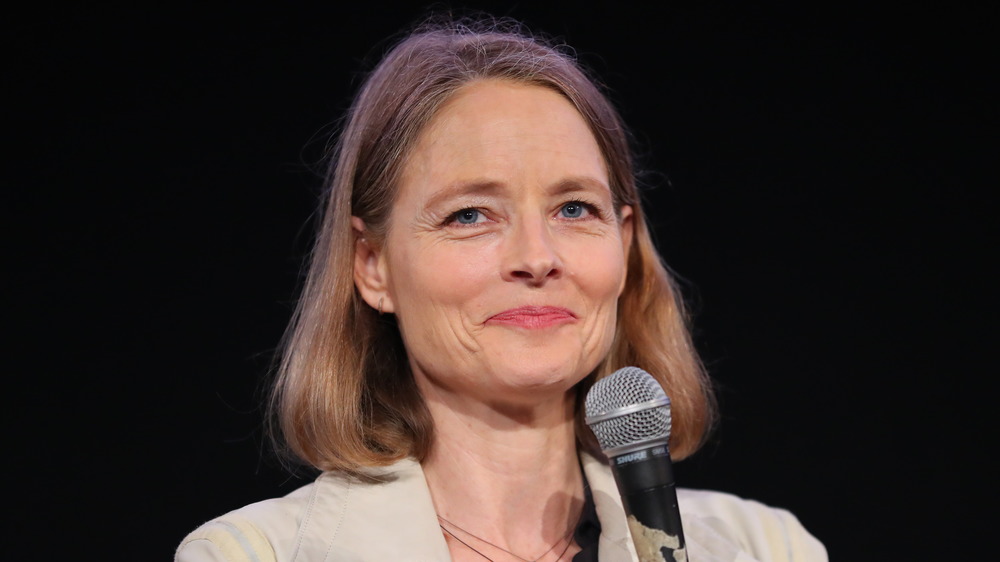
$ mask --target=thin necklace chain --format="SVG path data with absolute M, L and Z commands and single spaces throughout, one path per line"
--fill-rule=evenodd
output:
M 456 528 L 466 534 L 480 541 L 505 552 L 524 562 L 536 562 L 551 552 L 558 544 L 564 540 L 566 541 L 566 545 L 557 557 L 556 562 L 562 559 L 572 543 L 569 539 L 582 518 L 583 514 L 582 510 L 576 525 L 570 528 L 569 532 L 561 539 L 557 541 L 547 550 L 535 559 L 526 559 L 508 550 L 482 538 L 468 531 L 439 515 L 437 517 L 442 521 Z M 460 543 L 489 561 L 494 562 L 493 560 L 480 551 L 458 537 L 450 530 L 443 525 L 439 523 L 440 528 Z
M 441 526 L 442 530 L 443 530 L 456 540 L 471 550 L 491 562 L 496 562 L 480 551 L 468 544 L 442 525 Z M 526 562 L 537 562 L 540 558 L 533 560 L 527 560 L 513 553 L 486 541 L 483 541 L 493 546 L 508 553 L 517 558 Z M 563 548 L 555 562 L 559 562 L 568 550 L 572 542 L 568 540 L 564 548 Z M 544 554 L 541 556 L 544 557 L 559 542 L 557 542 Z M 567 535 L 564 540 L 568 539 L 570 535 Z

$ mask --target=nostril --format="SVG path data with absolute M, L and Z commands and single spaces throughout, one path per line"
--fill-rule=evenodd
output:
M 553 261 L 548 261 L 545 263 L 539 263 L 527 265 L 510 271 L 509 276 L 513 279 L 539 284 L 551 279 L 558 277 L 561 271 Z

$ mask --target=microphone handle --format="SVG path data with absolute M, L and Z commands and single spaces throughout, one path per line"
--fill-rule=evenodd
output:
M 627 516 L 633 516 L 640 526 L 630 520 L 629 525 L 640 559 L 644 560 L 643 552 L 658 552 L 666 561 L 682 560 L 686 559 L 685 543 L 678 505 L 671 460 L 666 446 L 660 445 L 611 458 L 611 465 Z M 667 537 L 655 532 L 661 530 Z

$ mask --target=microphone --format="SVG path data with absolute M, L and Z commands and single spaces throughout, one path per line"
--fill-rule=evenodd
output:
M 596 382 L 587 394 L 585 405 L 586 422 L 596 436 L 601 448 L 610 460 L 611 468 L 620 493 L 635 547 L 641 562 L 685 562 L 687 557 L 668 446 L 671 424 L 670 401 L 658 382 L 645 371 L 636 367 L 625 367 Z

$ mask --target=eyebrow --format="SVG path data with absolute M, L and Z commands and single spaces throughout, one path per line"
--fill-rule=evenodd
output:
M 503 184 L 497 181 L 481 179 L 467 181 L 463 180 L 447 185 L 446 187 L 429 198 L 423 207 L 427 209 L 436 207 L 446 201 L 460 197 L 472 195 L 492 195 L 502 190 Z
M 601 181 L 590 176 L 573 176 L 564 179 L 556 184 L 550 190 L 550 194 L 555 195 L 585 191 L 598 192 L 612 195 L 610 187 L 607 182 Z
M 453 183 L 433 195 L 425 204 L 425 208 L 433 208 L 448 200 L 465 196 L 481 196 L 494 195 L 504 190 L 505 186 L 503 182 L 485 179 L 476 179 L 474 180 L 464 180 Z M 589 176 L 571 176 L 557 182 L 547 189 L 547 194 L 555 196 L 579 192 L 595 192 L 612 194 L 608 183 Z

